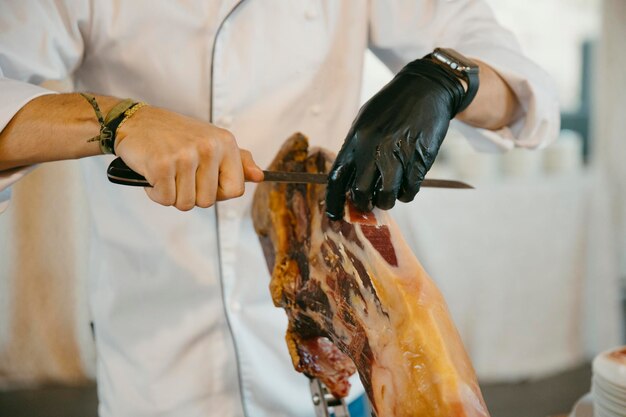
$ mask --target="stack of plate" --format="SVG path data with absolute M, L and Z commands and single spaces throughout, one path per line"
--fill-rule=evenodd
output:
M 597 356 L 593 362 L 593 370 L 592 389 L 594 417 L 626 417 L 626 346 L 615 349 L 603 353 Z

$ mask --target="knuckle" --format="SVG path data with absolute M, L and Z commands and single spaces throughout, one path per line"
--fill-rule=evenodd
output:
M 242 184 L 233 192 L 234 197 L 240 197 L 244 194 L 245 190 L 245 186 L 246 185 Z
M 171 167 L 171 161 L 167 158 L 163 157 L 159 157 L 150 161 L 148 169 L 149 169 L 153 177 L 157 179 L 161 178 L 169 172 Z
M 214 141 L 210 138 L 206 138 L 206 139 L 199 142 L 198 147 L 198 151 L 199 151 L 201 155 L 206 156 L 210 155 L 214 153 L 215 147 Z
M 398 198 L 398 200 L 404 203 L 408 203 L 413 201 L 415 197 L 415 195 L 407 194 L 404 195 Z
M 186 148 L 188 149 L 182 149 L 177 152 L 176 159 L 178 164 L 185 167 L 191 167 L 197 163 L 197 152 L 193 149 Z
M 207 198 L 197 199 L 196 204 L 197 206 L 203 208 L 208 208 L 215 204 L 215 200 L 213 199 Z
M 155 202 L 161 205 L 166 206 L 170 206 L 174 205 L 175 201 L 174 196 L 168 193 L 162 193 L 156 188 L 148 192 L 148 196 Z
M 222 185 L 222 194 L 225 199 L 237 198 L 243 195 L 245 191 L 245 184 L 242 182 L 238 182 L 230 181 Z
M 224 130 L 222 134 L 222 143 L 224 147 L 224 150 L 230 152 L 235 152 L 235 151 L 239 154 L 238 146 L 235 137 L 230 131 Z
M 195 201 L 191 202 L 192 201 L 180 201 L 182 202 L 177 202 L 175 206 L 178 210 L 183 211 L 188 211 L 192 209 L 195 205 Z
M 384 210 L 388 210 L 394 207 L 395 203 L 395 198 L 391 195 L 387 194 L 378 197 L 376 202 L 376 206 Z
M 228 144 L 236 144 L 236 140 L 234 134 L 228 130 L 224 129 L 220 129 L 220 138 L 225 142 Z
M 418 187 L 408 187 L 398 196 L 398 200 L 402 202 L 407 203 L 413 201 L 419 189 Z
M 228 130 L 217 126 L 213 126 L 213 130 L 211 132 L 208 136 L 208 137 L 212 137 L 220 141 L 221 142 L 227 142 L 231 140 L 234 140 L 234 135 Z
M 425 163 L 427 163 L 434 160 L 437 154 L 437 149 L 435 149 L 427 144 L 419 143 L 417 144 L 418 148 L 418 149 L 422 156 Z
M 166 195 L 160 197 L 160 203 L 165 206 L 172 206 L 174 205 L 176 201 L 174 196 L 172 195 Z

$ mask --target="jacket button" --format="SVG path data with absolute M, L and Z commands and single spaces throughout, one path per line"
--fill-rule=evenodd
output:
M 311 20 L 317 18 L 318 14 L 316 10 L 314 10 L 310 9 L 305 12 L 305 15 L 306 19 Z

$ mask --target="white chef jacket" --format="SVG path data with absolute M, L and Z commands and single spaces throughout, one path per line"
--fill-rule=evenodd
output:
M 77 90 L 132 98 L 208 121 L 233 131 L 241 147 L 250 149 L 260 166 L 267 165 L 284 139 L 297 130 L 309 135 L 314 145 L 337 151 L 358 109 L 364 49 L 370 47 L 393 71 L 439 46 L 450 47 L 490 64 L 504 77 L 522 103 L 523 113 L 512 125 L 496 132 L 460 126 L 478 148 L 536 147 L 557 135 L 558 107 L 553 85 L 542 71 L 522 56 L 513 35 L 499 26 L 483 0 L 386 0 L 282 0 L 132 0 L 3 0 L 0 4 L 0 130 L 27 101 L 50 92 L 34 85 L 43 81 L 73 77 Z M 111 156 L 84 158 L 82 165 L 95 232 L 89 275 L 89 300 L 94 321 L 98 359 L 97 373 L 101 416 L 267 416 L 313 416 L 306 378 L 294 372 L 284 342 L 285 314 L 272 306 L 268 290 L 269 274 L 250 220 L 251 185 L 242 198 L 221 203 L 217 207 L 182 212 L 152 203 L 141 190 L 109 184 L 105 174 Z M 26 170 L 0 173 L 0 200 L 8 201 L 8 189 Z

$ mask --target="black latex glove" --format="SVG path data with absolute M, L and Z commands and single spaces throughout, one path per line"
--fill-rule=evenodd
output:
M 410 63 L 399 72 L 390 83 L 363 105 L 350 130 L 330 172 L 326 198 L 327 215 L 332 219 L 341 219 L 343 215 L 346 193 L 350 193 L 351 200 L 360 211 L 371 211 L 374 206 L 384 209 L 389 209 L 394 206 L 396 199 L 405 202 L 413 200 L 427 172 L 432 165 L 447 131 L 450 121 L 457 113 L 465 94 L 462 84 L 452 71 L 443 68 L 426 57 Z

